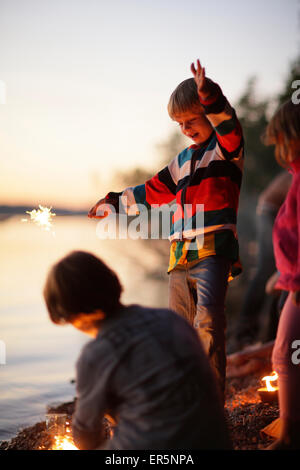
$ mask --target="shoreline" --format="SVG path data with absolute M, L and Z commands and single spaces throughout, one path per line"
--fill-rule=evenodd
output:
M 261 433 L 262 429 L 278 418 L 279 414 L 278 403 L 272 404 L 262 403 L 257 392 L 261 375 L 261 370 L 258 374 L 253 374 L 245 377 L 231 378 L 227 380 L 225 413 L 234 450 L 261 450 L 265 449 L 272 443 L 274 439 L 266 435 Z M 0 451 L 7 450 L 51 450 L 54 443 L 53 437 L 46 428 L 46 421 L 43 421 L 19 431 L 19 433 L 9 441 L 2 441 L 0 444 Z M 74 401 L 63 403 L 56 407 L 49 408 L 49 413 L 66 413 L 71 423 L 71 421 L 76 399 Z M 110 427 L 108 422 L 104 417 L 107 437 L 109 439 Z

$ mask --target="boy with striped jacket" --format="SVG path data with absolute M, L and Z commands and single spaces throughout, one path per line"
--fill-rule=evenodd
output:
M 234 111 L 216 83 L 206 77 L 205 70 L 198 59 L 196 67 L 192 64 L 191 69 L 194 77 L 181 82 L 171 95 L 168 106 L 170 118 L 179 123 L 182 133 L 195 143 L 181 152 L 162 170 L 144 184 L 129 188 L 120 193 L 109 193 L 90 210 L 89 217 L 98 217 L 98 210 L 108 209 L 110 204 L 118 212 L 122 209 L 131 215 L 138 204 L 143 204 L 150 208 L 176 201 L 176 210 L 173 216 L 170 238 L 171 243 L 169 269 L 169 307 L 188 320 L 196 329 L 215 372 L 224 398 L 226 364 L 225 341 L 225 331 L 226 325 L 224 307 L 228 281 L 241 272 L 236 227 L 239 196 L 242 177 L 244 152 L 242 129 Z

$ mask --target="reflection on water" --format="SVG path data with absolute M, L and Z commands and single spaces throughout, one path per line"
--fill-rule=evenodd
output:
M 21 215 L 5 220 L 0 225 L 0 340 L 4 341 L 6 346 L 6 365 L 0 365 L 0 441 L 14 436 L 19 428 L 43 420 L 47 404 L 72 399 L 76 391 L 70 381 L 74 376 L 74 366 L 81 347 L 88 340 L 86 336 L 69 326 L 59 327 L 49 321 L 42 297 L 42 290 L 46 274 L 50 265 L 71 250 L 76 249 L 87 250 L 102 258 L 113 269 L 117 272 L 124 288 L 122 299 L 124 303 L 138 303 L 154 306 L 167 306 L 167 282 L 166 265 L 168 246 L 163 242 L 146 240 L 99 240 L 96 236 L 96 222 L 83 217 L 56 217 L 54 224 L 55 235 L 44 231 L 34 225 L 21 223 Z

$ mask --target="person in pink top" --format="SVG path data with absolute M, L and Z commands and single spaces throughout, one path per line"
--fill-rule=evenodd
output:
M 273 443 L 270 449 L 300 449 L 300 104 L 295 104 L 290 100 L 282 105 L 274 115 L 267 127 L 265 137 L 266 144 L 275 144 L 275 155 L 279 164 L 289 170 L 292 174 L 292 183 L 285 200 L 279 211 L 274 224 L 273 235 L 274 254 L 279 275 L 275 288 L 290 291 L 280 317 L 275 344 L 272 356 L 273 368 L 278 374 L 280 418 L 281 422 L 281 437 Z

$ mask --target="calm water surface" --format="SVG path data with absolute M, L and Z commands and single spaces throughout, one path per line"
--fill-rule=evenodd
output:
M 96 222 L 83 217 L 56 217 L 54 224 L 54 233 L 46 232 L 31 223 L 21 223 L 21 216 L 16 216 L 0 223 L 0 340 L 4 342 L 6 347 L 6 365 L 0 365 L 0 441 L 13 437 L 19 429 L 44 419 L 47 405 L 73 399 L 76 387 L 69 382 L 75 377 L 75 363 L 81 348 L 90 339 L 70 326 L 56 326 L 49 321 L 42 296 L 42 291 L 47 271 L 52 264 L 71 250 L 76 249 L 87 250 L 99 256 L 117 272 L 124 288 L 123 303 L 138 303 L 155 306 L 167 306 L 167 292 L 166 257 L 161 254 L 161 242 L 137 240 L 99 240 L 96 235 Z

